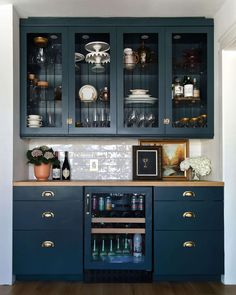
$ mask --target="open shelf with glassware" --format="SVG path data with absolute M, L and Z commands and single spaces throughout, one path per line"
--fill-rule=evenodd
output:
M 151 246 L 151 219 L 152 211 L 151 207 L 152 199 L 152 193 L 150 188 L 138 188 L 124 187 L 118 188 L 108 187 L 102 187 L 92 188 L 86 187 L 85 192 L 85 247 L 86 251 L 85 256 L 85 269 L 131 269 L 148 270 L 151 266 L 150 256 Z

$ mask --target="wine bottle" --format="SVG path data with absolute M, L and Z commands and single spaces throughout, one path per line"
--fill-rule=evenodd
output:
M 52 167 L 52 179 L 55 180 L 60 180 L 61 178 L 61 171 L 60 162 L 58 158 L 58 153 L 56 150 L 55 155 L 56 160 Z
M 191 78 L 192 77 L 187 76 L 184 83 L 184 97 L 193 97 L 193 82 Z
M 70 169 L 70 165 L 68 159 L 68 151 L 65 151 L 65 157 L 62 167 L 62 180 L 70 180 L 71 176 Z

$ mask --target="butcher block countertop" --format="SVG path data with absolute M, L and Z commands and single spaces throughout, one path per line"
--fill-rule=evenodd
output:
M 13 186 L 114 186 L 135 186 L 158 187 L 164 187 L 179 186 L 177 187 L 185 186 L 189 186 L 198 187 L 207 186 L 207 187 L 211 186 L 215 187 L 216 186 L 224 186 L 224 182 L 218 181 L 125 181 L 112 180 L 98 181 L 87 181 L 83 180 L 79 181 L 75 180 L 71 181 L 51 181 L 53 180 L 45 181 L 28 180 L 24 180 L 22 181 L 15 181 L 13 182 Z

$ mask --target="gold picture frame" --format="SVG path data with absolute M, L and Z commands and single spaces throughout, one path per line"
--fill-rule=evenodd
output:
M 181 139 L 165 140 L 140 139 L 138 143 L 142 146 L 162 146 L 162 179 L 165 180 L 187 180 L 188 178 L 188 173 L 185 171 L 181 171 L 180 168 L 180 163 L 188 157 L 189 157 L 189 140 L 185 139 Z

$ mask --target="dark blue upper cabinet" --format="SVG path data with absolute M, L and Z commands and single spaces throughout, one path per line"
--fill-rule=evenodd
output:
M 213 21 L 205 18 L 155 18 L 151 19 L 141 18 L 31 18 L 21 21 L 21 137 L 46 136 L 126 136 L 189 138 L 210 138 L 214 137 L 213 48 Z
M 67 123 L 68 113 L 68 48 L 66 45 L 68 40 L 67 28 L 55 27 L 23 27 L 21 30 L 21 136 L 36 136 L 59 135 L 64 135 L 68 133 L 68 127 Z

